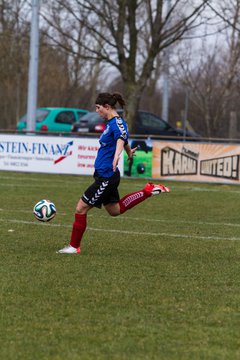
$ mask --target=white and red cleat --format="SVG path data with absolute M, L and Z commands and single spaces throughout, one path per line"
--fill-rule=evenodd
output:
M 170 192 L 170 189 L 167 187 L 161 184 L 157 185 L 152 183 L 147 183 L 144 188 L 143 190 L 146 194 L 150 196 L 154 195 L 158 195 L 162 193 Z
M 64 248 L 57 251 L 57 253 L 66 254 L 79 254 L 81 251 L 80 246 L 79 248 L 75 248 L 70 245 L 69 245 L 65 247 Z

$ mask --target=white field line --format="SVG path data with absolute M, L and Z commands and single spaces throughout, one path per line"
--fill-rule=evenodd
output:
M 45 182 L 44 175 L 49 176 L 47 175 L 52 175 L 54 176 L 56 174 L 40 174 L 42 175 L 39 179 L 38 177 L 34 178 L 27 176 L 22 177 L 18 176 L 0 176 L 0 180 L 11 180 L 19 183 L 19 182 L 23 181 L 36 182 L 41 182 L 43 179 Z M 46 182 L 62 183 L 71 182 L 79 182 L 79 178 L 80 179 L 84 181 L 89 182 L 89 178 L 91 178 L 91 176 L 86 176 L 80 175 L 73 178 L 75 180 L 67 180 L 63 178 L 61 179 L 49 179 L 51 178 L 46 179 Z M 68 176 L 67 174 L 66 176 Z M 69 176 L 71 176 L 70 174 Z
M 126 217 L 122 216 L 117 216 L 119 217 L 113 217 L 112 220 L 114 221 L 119 220 L 123 220 L 125 223 L 128 219 L 130 221 L 134 221 L 145 222 L 143 221 L 151 222 L 170 223 L 179 224 L 198 225 L 220 226 L 233 227 L 240 227 L 240 223 L 222 223 L 224 222 L 218 223 L 214 222 L 196 221 L 191 221 L 175 219 L 158 219 L 134 217 L 129 217 L 131 216 Z M 100 218 L 109 218 L 109 215 L 101 215 L 97 217 Z M 90 214 L 88 217 L 93 217 L 95 216 Z
M 38 183 L 31 184 L 27 184 L 13 183 L 12 184 L 8 183 L 0 183 L 0 187 L 13 188 L 39 188 L 43 189 L 44 187 L 51 188 L 56 188 L 56 183 L 58 183 L 57 187 L 66 187 L 66 185 L 79 185 L 79 186 L 83 184 L 82 180 L 77 181 L 79 182 L 74 182 L 70 181 L 60 182 L 62 184 L 58 184 L 60 183 L 56 181 L 43 182 L 41 183 L 38 179 Z M 224 193 L 228 193 L 236 194 L 240 195 L 240 188 L 239 190 L 221 189 L 211 189 L 194 187 L 183 188 L 179 189 L 174 187 L 175 186 L 170 186 L 172 193 L 187 192 L 185 191 L 192 192 L 221 192 L 224 196 Z M 122 184 L 121 182 L 120 188 L 134 189 L 137 191 L 139 188 L 136 187 L 136 184 Z M 89 180 L 91 181 L 86 182 L 86 186 L 90 185 L 93 181 L 94 180 Z
M 86 182 L 79 179 L 78 181 L 51 181 L 46 181 L 42 182 L 38 180 L 34 183 L 30 184 L 29 181 L 27 184 L 23 182 L 23 183 L 18 182 L 8 183 L 0 183 L 0 187 L 7 187 L 26 188 L 41 188 L 41 189 L 45 187 L 50 188 L 56 188 L 56 183 L 58 188 L 61 187 L 66 187 L 66 185 L 68 185 L 75 186 L 80 185 L 88 186 L 95 180 L 91 179 Z M 136 184 L 121 184 L 121 188 L 125 187 L 129 189 L 130 188 L 136 189 Z
M 170 188 L 172 193 L 186 192 L 221 192 L 223 195 L 227 193 L 236 194 L 240 195 L 240 190 L 220 189 L 195 188 L 194 186 L 190 188 L 183 188 L 179 189 L 174 187 L 170 185 Z M 9 184 L 11 183 L 5 183 L 7 184 L 0 183 L 0 187 L 5 188 L 36 188 L 34 189 L 39 188 L 43 189 L 45 187 L 49 189 L 50 188 L 56 188 L 56 182 L 46 182 L 48 181 L 41 183 L 40 182 L 32 184 L 23 184 L 15 183 Z M 83 180 L 79 180 L 79 182 L 75 182 L 73 183 L 72 181 L 64 182 L 61 184 L 58 183 L 57 188 L 64 187 L 65 190 L 67 184 L 68 185 L 79 185 L 79 186 L 83 184 Z M 122 184 L 121 182 L 120 189 L 128 189 L 128 193 L 129 193 L 129 189 L 135 189 L 136 192 L 140 188 L 135 185 L 137 184 Z M 93 181 L 89 180 L 84 186 L 86 186 L 90 185 Z
M 111 229 L 97 228 L 88 227 L 87 230 L 90 231 L 94 231 L 110 233 L 116 233 L 129 235 L 136 236 L 149 236 L 160 237 L 165 236 L 163 237 L 179 238 L 192 239 L 203 240 L 207 240 L 230 241 L 240 241 L 240 237 L 228 237 L 208 236 L 204 236 L 184 234 L 177 234 L 162 232 L 141 232 L 122 230 Z M 65 225 L 49 223 L 45 224 L 40 222 L 35 222 L 18 220 L 8 219 L 1 219 L 0 217 L 0 222 L 5 222 L 13 224 L 32 225 L 42 226 L 59 227 L 72 228 L 72 225 Z
M 4 184 L 2 183 L 1 182 L 0 187 L 7 187 L 24 188 L 45 188 L 43 187 L 52 188 L 56 188 L 56 185 L 57 184 L 44 182 L 42 183 L 38 182 L 38 184 L 30 184 L 28 183 L 27 185 L 23 183 L 24 184 L 16 183 L 11 183 L 13 184 L 8 183 Z M 59 185 L 57 185 L 58 189 L 59 187 Z M 64 186 L 67 184 L 63 185 Z
M 8 182 L 4 183 L 0 182 L 0 187 L 39 187 L 43 188 L 46 184 L 47 187 L 55 187 L 55 184 L 63 184 L 63 186 L 68 185 L 79 184 L 85 183 L 90 185 L 93 180 L 92 176 L 76 176 L 76 179 L 69 181 L 70 180 L 58 179 L 47 180 L 42 183 L 41 179 L 26 177 L 28 176 L 22 177 L 0 176 L 1 181 L 7 180 L 5 181 L 11 180 L 15 182 L 12 185 Z M 170 188 L 175 191 L 179 192 L 185 191 L 210 192 L 233 193 L 240 194 L 240 190 L 234 190 L 227 188 L 212 189 L 208 188 L 201 187 L 193 185 L 194 186 L 178 189 L 173 184 Z M 132 185 L 130 181 L 126 184 L 121 183 L 121 187 L 132 188 L 136 188 L 136 184 L 133 183 Z M 36 184 L 29 184 L 29 182 L 33 182 Z M 231 186 L 231 184 L 226 184 L 224 185 Z M 145 179 L 145 180 L 146 183 L 149 180 Z M 20 181 L 24 181 L 23 185 Z M 144 179 L 137 179 L 140 180 L 144 180 Z M 28 181 L 28 184 L 25 183 Z M 158 182 L 160 181 L 156 180 Z
M 129 220 L 130 221 L 137 221 L 141 222 L 143 221 L 147 222 L 164 223 L 168 224 L 168 223 L 192 225 L 215 226 L 236 227 L 236 228 L 240 227 L 240 223 L 225 223 L 221 222 L 221 223 L 214 222 L 196 221 L 179 220 L 173 219 L 174 220 L 168 219 L 154 219 L 150 218 L 130 217 L 131 216 L 125 217 L 124 216 L 112 217 L 112 218 L 108 215 L 98 215 L 98 218 L 112 219 L 114 221 L 123 221 L 125 222 Z M 27 210 L 20 210 L 4 209 L 0 208 L 0 212 L 9 213 L 18 213 L 31 214 L 33 213 Z M 68 214 L 64 213 L 59 213 L 58 211 L 57 215 L 60 216 L 65 216 Z M 97 215 L 89 214 L 88 213 L 88 217 L 94 217 Z

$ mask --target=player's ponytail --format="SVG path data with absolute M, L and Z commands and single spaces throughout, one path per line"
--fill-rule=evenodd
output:
M 112 96 L 116 101 L 116 103 L 118 102 L 121 107 L 121 108 L 125 108 L 123 107 L 127 104 L 126 103 L 121 94 L 119 93 L 113 93 Z
M 121 94 L 116 92 L 112 94 L 108 93 L 100 93 L 97 98 L 94 104 L 105 105 L 107 104 L 114 108 L 118 102 L 122 109 L 126 104 L 126 103 Z

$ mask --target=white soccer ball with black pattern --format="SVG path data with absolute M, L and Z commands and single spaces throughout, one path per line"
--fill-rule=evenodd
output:
M 55 217 L 56 213 L 56 208 L 54 204 L 54 203 L 49 200 L 41 200 L 35 205 L 33 209 L 33 213 L 36 219 L 43 222 L 47 222 L 51 220 Z

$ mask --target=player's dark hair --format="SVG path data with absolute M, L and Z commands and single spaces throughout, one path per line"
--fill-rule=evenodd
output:
M 115 107 L 118 102 L 122 109 L 126 104 L 126 103 L 121 94 L 116 92 L 112 94 L 111 93 L 103 92 L 105 93 L 100 93 L 97 97 L 95 104 L 104 105 L 108 104 L 109 105 L 113 108 L 115 108 Z

